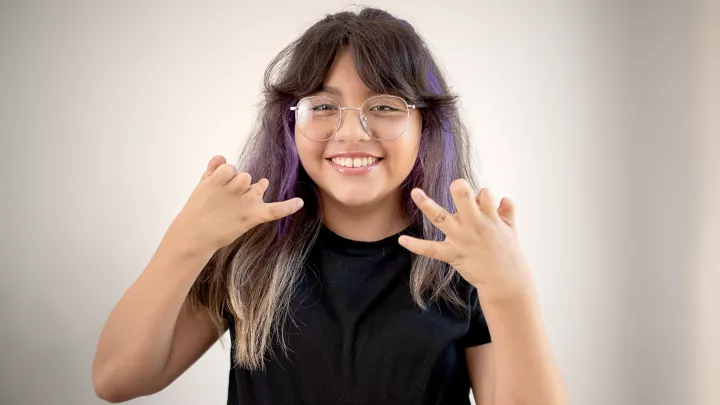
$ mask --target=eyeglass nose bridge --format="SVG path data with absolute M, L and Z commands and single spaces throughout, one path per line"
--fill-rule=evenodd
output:
M 339 131 L 343 123 L 343 111 L 350 111 L 355 110 L 360 112 L 359 117 L 360 122 L 362 127 L 365 132 L 370 138 L 374 139 L 370 132 L 370 130 L 367 122 L 367 118 L 362 112 L 363 107 L 340 107 L 339 112 L 340 116 L 338 126 L 335 131 L 331 137 L 327 139 L 328 141 L 333 138 Z

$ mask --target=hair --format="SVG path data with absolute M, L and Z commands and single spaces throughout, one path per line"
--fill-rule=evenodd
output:
M 283 325 L 292 314 L 291 301 L 303 276 L 306 259 L 319 234 L 322 220 L 318 188 L 300 164 L 294 138 L 295 115 L 289 108 L 300 99 L 319 90 L 328 71 L 339 52 L 347 48 L 351 52 L 358 74 L 368 88 L 376 92 L 401 96 L 409 102 L 421 104 L 422 126 L 418 157 L 410 173 L 401 186 L 404 204 L 402 210 L 423 239 L 441 241 L 444 235 L 426 219 L 409 197 L 410 189 L 418 187 L 450 212 L 456 212 L 448 187 L 454 179 L 464 178 L 475 188 L 476 182 L 472 168 L 469 138 L 458 112 L 457 96 L 452 94 L 428 46 L 409 23 L 379 9 L 365 8 L 357 12 L 345 11 L 326 16 L 308 29 L 274 58 L 265 72 L 263 98 L 255 129 L 241 151 L 238 168 L 251 174 L 253 179 L 268 178 L 269 186 L 265 194 L 265 201 L 282 201 L 300 196 L 305 202 L 305 208 L 283 219 L 254 227 L 229 245 L 215 252 L 191 289 L 188 300 L 192 308 L 208 312 L 220 335 L 225 332 L 229 318 L 234 320 L 234 364 L 252 370 L 265 369 L 265 356 L 275 341 L 286 351 Z M 423 311 L 440 299 L 453 309 L 470 307 L 456 288 L 462 279 L 448 263 L 413 254 L 410 282 L 412 299 Z

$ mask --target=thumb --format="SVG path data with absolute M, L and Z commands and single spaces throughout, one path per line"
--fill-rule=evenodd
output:
M 513 228 L 517 227 L 516 226 L 515 215 L 515 206 L 513 202 L 507 197 L 503 197 L 497 210 L 498 214 L 506 224 Z
M 226 163 L 226 159 L 222 156 L 221 155 L 217 155 L 212 158 L 211 158 L 209 162 L 206 170 L 203 174 L 201 180 L 203 180 L 207 178 L 214 173 L 217 168 L 222 165 Z

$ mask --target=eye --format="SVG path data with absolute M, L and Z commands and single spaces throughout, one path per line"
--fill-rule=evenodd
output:
M 377 105 L 372 107 L 371 107 L 370 111 L 392 112 L 396 111 L 400 111 L 400 110 L 394 107 L 387 105 Z
M 329 104 L 320 104 L 322 105 L 313 106 L 312 109 L 314 111 L 328 111 L 336 109 L 337 108 L 333 105 Z

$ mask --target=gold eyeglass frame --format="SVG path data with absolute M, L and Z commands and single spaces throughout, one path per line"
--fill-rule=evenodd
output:
M 360 122 L 363 129 L 371 138 L 380 141 L 393 141 L 399 138 L 406 132 L 409 122 L 410 109 L 418 110 L 420 108 L 425 107 L 425 105 L 421 103 L 415 104 L 408 104 L 404 98 L 397 96 L 384 94 L 370 97 L 359 107 L 343 107 L 334 98 L 327 96 L 310 96 L 300 99 L 295 106 L 288 107 L 295 112 L 296 116 L 295 118 L 297 123 L 298 106 L 304 101 L 313 98 L 323 98 L 333 101 L 339 108 L 339 115 L 338 124 L 332 135 L 328 139 L 319 140 L 311 139 L 302 131 L 304 137 L 313 142 L 326 142 L 332 139 L 337 133 L 342 125 L 344 115 L 342 111 L 356 110 L 360 112 L 359 117 Z M 379 98 L 386 98 L 388 97 L 398 99 L 402 101 L 407 107 L 406 112 L 407 114 L 405 126 L 398 136 L 392 139 L 378 139 L 371 134 L 368 129 L 367 118 L 362 113 L 364 106 L 371 100 Z

